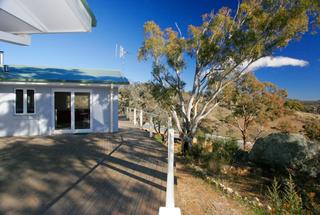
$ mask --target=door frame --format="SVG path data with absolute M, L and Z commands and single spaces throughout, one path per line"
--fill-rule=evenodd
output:
M 92 119 L 93 113 L 93 103 L 92 98 L 93 98 L 91 89 L 71 88 L 54 88 L 53 87 L 51 96 L 52 98 L 52 123 L 53 133 L 55 134 L 74 133 L 89 133 L 93 131 L 93 117 Z M 55 126 L 55 92 L 63 92 L 70 93 L 71 95 L 71 129 L 56 129 Z M 90 128 L 88 129 L 75 129 L 75 93 L 89 93 L 90 95 Z

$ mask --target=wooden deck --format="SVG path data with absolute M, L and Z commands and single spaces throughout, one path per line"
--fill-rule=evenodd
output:
M 164 206 L 165 202 L 166 170 L 166 149 L 160 144 L 148 138 L 148 134 L 130 126 L 128 122 L 120 121 L 121 132 L 114 135 L 101 134 L 79 135 L 66 135 L 47 137 L 21 138 L 14 137 L 6 138 L 0 138 L 0 214 L 157 214 L 160 206 Z M 119 136 L 123 136 L 123 142 Z

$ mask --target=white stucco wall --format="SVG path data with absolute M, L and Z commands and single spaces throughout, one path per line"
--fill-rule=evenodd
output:
M 53 93 L 53 89 L 59 89 L 59 87 L 43 86 L 28 86 L 0 85 L 0 136 L 23 136 L 46 135 L 50 135 L 54 133 L 53 122 L 53 98 L 52 100 Z M 92 91 L 92 132 L 109 132 L 111 131 L 116 132 L 118 129 L 118 88 L 114 87 L 113 90 L 113 130 L 110 129 L 110 120 L 111 114 L 110 110 L 111 106 L 110 99 L 110 88 L 104 87 L 78 87 L 75 89 L 79 90 L 84 89 Z M 36 113 L 32 115 L 15 115 L 15 95 L 14 88 L 26 88 L 35 89 L 35 97 Z M 74 89 L 69 87 L 63 87 L 63 89 Z

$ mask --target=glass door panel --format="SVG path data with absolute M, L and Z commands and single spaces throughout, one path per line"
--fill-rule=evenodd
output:
M 90 93 L 75 92 L 74 103 L 75 122 L 75 129 L 90 129 Z
M 55 129 L 71 129 L 71 93 L 69 92 L 56 92 L 54 93 L 55 113 Z

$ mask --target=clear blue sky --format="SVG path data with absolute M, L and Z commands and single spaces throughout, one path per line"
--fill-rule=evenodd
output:
M 150 62 L 138 62 L 137 57 L 137 51 L 141 44 L 143 39 L 143 24 L 149 20 L 155 20 L 162 28 L 169 27 L 174 27 L 174 22 L 178 23 L 183 32 L 186 32 L 188 24 L 192 24 L 196 25 L 201 23 L 201 15 L 211 11 L 212 9 L 217 10 L 222 6 L 226 6 L 235 7 L 229 2 L 237 2 L 228 0 L 215 1 L 209 0 L 163 0 L 159 1 L 151 0 L 118 0 L 114 1 L 94 0 L 88 0 L 89 3 L 98 21 L 97 27 L 90 33 L 55 34 L 53 35 L 34 35 L 32 38 L 32 45 L 28 47 L 7 44 L 0 42 L 0 50 L 5 51 L 5 63 L 9 64 L 40 65 L 44 66 L 67 67 L 99 68 L 110 69 L 120 69 L 132 81 L 147 81 L 151 79 L 151 66 Z M 305 35 L 301 41 L 290 44 L 287 48 L 278 51 L 273 55 L 301 59 L 309 62 L 309 65 L 305 67 L 292 67 L 288 66 L 279 68 L 266 68 L 256 71 L 256 74 L 260 80 L 272 82 L 283 88 L 287 89 L 289 93 L 289 97 L 308 100 L 320 100 L 320 35 L 315 36 Z M 129 53 L 123 62 L 115 58 L 115 43 L 122 44 Z M 192 71 L 190 69 L 185 72 L 184 76 L 188 83 L 192 78 Z

